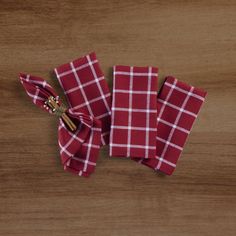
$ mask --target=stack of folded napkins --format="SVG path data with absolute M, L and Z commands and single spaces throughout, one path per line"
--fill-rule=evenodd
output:
M 64 169 L 82 176 L 89 176 L 95 169 L 96 163 L 99 153 L 100 146 L 109 145 L 109 155 L 114 157 L 123 158 L 128 158 L 158 171 L 171 175 L 175 169 L 178 160 L 190 131 L 195 120 L 205 99 L 206 92 L 182 82 L 171 76 L 166 77 L 165 81 L 158 94 L 157 89 L 158 69 L 155 67 L 142 67 L 118 65 L 113 67 L 113 92 L 112 96 L 100 67 L 95 53 L 91 53 L 83 57 L 58 67 L 54 70 L 58 80 L 67 98 L 70 108 L 64 111 L 76 124 L 76 131 L 69 130 L 68 125 L 60 118 L 60 129 L 64 128 L 67 131 L 59 134 L 59 140 L 60 152 Z M 36 87 L 43 89 L 46 81 L 38 77 L 20 74 L 21 81 L 30 97 L 36 102 L 39 97 L 37 88 L 30 92 L 26 84 L 31 84 L 40 81 Z M 37 105 L 42 106 L 41 104 L 34 103 Z M 48 111 L 51 108 L 46 107 Z

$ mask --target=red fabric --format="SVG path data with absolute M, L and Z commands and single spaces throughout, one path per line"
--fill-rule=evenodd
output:
M 157 109 L 156 105 L 157 89 L 157 68 L 151 67 L 141 67 L 119 66 L 114 66 L 113 85 L 113 96 L 112 107 L 111 124 L 110 147 L 110 155 L 113 156 L 134 157 L 139 158 L 155 158 L 156 142 L 155 138 L 156 136 L 156 125 Z
M 58 80 L 66 95 L 69 103 L 71 107 L 76 109 L 81 112 L 96 118 L 100 120 L 102 124 L 102 136 L 101 140 L 103 145 L 107 144 L 109 143 L 110 123 L 110 117 L 111 97 L 109 89 L 99 65 L 98 61 L 94 52 L 85 56 L 55 68 L 55 72 Z
M 65 170 L 72 172 L 81 176 L 88 176 L 94 171 L 99 153 L 101 138 L 101 125 L 100 121 L 76 109 L 68 109 L 66 113 L 73 121 L 78 129 L 74 132 L 69 131 L 67 127 L 61 118 L 59 120 L 58 137 L 58 141 L 60 149 L 61 160 Z M 50 85 L 44 80 L 38 77 L 24 74 L 20 74 L 20 80 L 25 89 L 27 93 L 35 104 L 46 111 L 52 113 L 51 109 L 44 105 L 49 96 L 51 96 L 58 99 L 58 96 Z
M 158 96 L 157 101 L 157 126 L 156 149 L 156 159 L 146 159 L 140 160 L 140 164 L 141 163 L 155 170 L 158 170 L 166 174 L 171 175 L 176 168 L 176 164 L 182 151 L 187 138 L 192 128 L 192 126 L 196 118 L 205 99 L 206 92 L 200 89 L 196 88 L 177 80 L 173 77 L 167 77 L 163 86 Z

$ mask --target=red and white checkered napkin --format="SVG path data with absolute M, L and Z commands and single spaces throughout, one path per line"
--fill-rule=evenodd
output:
M 171 175 L 176 168 L 176 164 L 182 151 L 187 138 L 191 130 L 193 124 L 200 110 L 201 106 L 205 100 L 206 92 L 200 89 L 196 88 L 177 80 L 173 77 L 167 77 L 163 86 L 158 96 L 157 101 L 157 125 L 156 148 L 156 159 L 146 159 L 140 160 L 140 163 L 144 164 L 156 170 L 160 170 L 166 174 Z
M 60 149 L 61 160 L 65 170 L 72 172 L 81 176 L 88 176 L 94 171 L 99 153 L 100 146 L 101 140 L 101 125 L 100 121 L 79 111 L 75 109 L 69 109 L 65 112 L 69 117 L 75 124 L 77 128 L 75 132 L 71 132 L 60 117 L 59 121 L 58 136 L 58 141 Z M 55 92 L 53 88 L 44 80 L 38 77 L 24 74 L 20 74 L 20 80 L 26 91 L 29 96 L 35 104 L 50 113 L 54 113 L 44 104 L 51 95 L 61 104 L 57 94 Z
M 141 67 L 119 66 L 114 66 L 113 85 L 113 95 L 112 108 L 111 123 L 110 146 L 110 156 L 122 156 L 136 158 L 155 158 L 156 148 L 156 128 L 157 108 L 156 104 L 157 88 L 157 68 L 151 67 Z
M 72 108 L 78 109 L 79 111 L 96 118 L 100 120 L 102 124 L 102 144 L 104 145 L 109 143 L 110 123 L 110 115 L 111 97 L 109 89 L 99 65 L 98 61 L 94 52 L 75 60 L 71 62 L 60 66 L 55 69 L 56 75 L 67 97 L 67 99 Z

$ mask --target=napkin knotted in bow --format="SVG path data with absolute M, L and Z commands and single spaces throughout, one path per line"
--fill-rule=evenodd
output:
M 51 98 L 57 103 L 60 108 L 63 108 L 58 96 L 54 90 L 46 81 L 41 78 L 34 76 L 24 74 L 20 74 L 20 80 L 28 95 L 32 99 L 33 103 L 48 112 L 52 114 L 52 113 L 59 112 L 60 118 L 59 117 L 58 138 L 58 144 L 59 142 L 61 161 L 65 170 L 72 172 L 81 176 L 88 176 L 94 171 L 99 153 L 100 146 L 101 142 L 101 122 L 97 119 L 93 117 L 83 113 L 81 111 L 72 108 L 68 109 L 58 109 L 59 111 L 57 111 L 48 106 L 48 102 Z M 64 118 L 65 113 L 68 121 L 68 117 L 76 127 L 74 131 L 71 131 L 70 128 L 63 118 Z

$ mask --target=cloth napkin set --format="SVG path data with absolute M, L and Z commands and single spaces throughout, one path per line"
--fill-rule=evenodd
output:
M 158 69 L 154 67 L 142 67 L 118 65 L 113 67 L 113 94 L 111 94 L 95 53 L 94 52 L 54 69 L 57 78 L 67 98 L 69 105 L 68 109 L 63 105 L 54 89 L 43 79 L 39 77 L 20 73 L 20 80 L 33 103 L 50 113 L 59 116 L 58 138 L 61 160 L 65 170 L 81 176 L 87 177 L 94 172 L 99 154 L 100 146 L 109 145 L 109 155 L 118 158 L 128 158 L 151 168 L 156 171 L 160 171 L 168 175 L 172 174 L 182 151 L 193 124 L 205 99 L 206 92 L 178 80 L 171 76 L 166 77 L 165 81 L 158 94 L 157 89 Z

